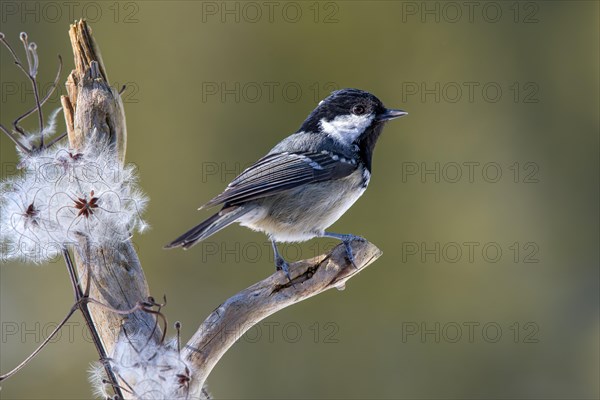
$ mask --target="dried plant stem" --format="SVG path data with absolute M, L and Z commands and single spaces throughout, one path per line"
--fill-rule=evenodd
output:
M 74 293 L 76 303 L 75 305 L 80 311 L 90 332 L 101 362 L 103 364 L 108 380 L 116 395 L 119 399 L 123 399 L 123 395 L 117 379 L 111 367 L 108 355 L 94 324 L 92 317 L 89 311 L 87 299 L 89 299 L 90 281 L 88 278 L 85 291 L 82 290 L 78 277 L 69 252 L 66 248 L 63 248 L 63 254 Z
M 63 319 L 57 326 L 37 348 L 26 358 L 17 366 L 12 370 L 6 374 L 0 375 L 0 382 L 11 377 L 21 369 L 27 364 L 51 341 L 64 325 L 77 310 L 79 305 L 75 304 L 69 311 Z

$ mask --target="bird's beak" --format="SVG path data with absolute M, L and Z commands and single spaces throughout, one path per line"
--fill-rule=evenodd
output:
M 408 113 L 402 110 L 394 109 L 385 109 L 387 110 L 383 113 L 378 115 L 376 118 L 377 121 L 386 121 L 401 117 L 407 115 Z

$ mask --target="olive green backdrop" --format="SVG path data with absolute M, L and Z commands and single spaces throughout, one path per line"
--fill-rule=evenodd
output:
M 241 338 L 219 363 L 208 382 L 216 398 L 579 398 L 599 398 L 598 244 L 599 8 L 596 1 L 482 2 L 411 2 L 389 1 L 276 2 L 19 2 L 3 1 L 0 29 L 16 47 L 20 30 L 39 44 L 42 87 L 54 77 L 57 52 L 66 60 L 62 83 L 72 66 L 67 24 L 83 15 L 89 19 L 113 84 L 128 86 L 123 95 L 129 131 L 127 161 L 138 165 L 142 186 L 151 199 L 146 215 L 153 230 L 134 238 L 153 296 L 169 298 L 165 311 L 171 323 L 180 319 L 186 340 L 208 313 L 231 295 L 273 272 L 272 256 L 264 236 L 235 225 L 189 251 L 164 251 L 161 246 L 210 213 L 195 209 L 223 189 L 230 179 L 281 139 L 295 131 L 317 102 L 335 88 L 356 87 L 373 92 L 388 106 L 408 110 L 409 116 L 388 124 L 376 150 L 370 189 L 332 229 L 364 236 L 384 250 L 382 258 L 352 281 L 344 292 L 332 291 L 276 314 Z M 73 295 L 61 260 L 44 266 L 1 264 L 0 367 L 4 373 L 29 354 L 70 308 Z M 97 357 L 78 316 L 25 370 L 2 384 L 1 399 L 76 399 L 92 397 L 85 370 Z M 1 49 L 2 123 L 7 125 L 34 101 L 28 85 Z M 282 249 L 291 260 L 320 253 L 335 242 L 316 240 Z M 12 174 L 16 157 L 11 141 L 1 137 L 2 178 Z M 48 111 L 60 103 L 55 95 Z

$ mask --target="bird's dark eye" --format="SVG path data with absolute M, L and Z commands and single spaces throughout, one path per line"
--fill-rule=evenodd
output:
M 364 114 L 366 110 L 364 106 L 362 105 L 354 105 L 352 109 L 352 113 L 356 115 L 360 115 Z

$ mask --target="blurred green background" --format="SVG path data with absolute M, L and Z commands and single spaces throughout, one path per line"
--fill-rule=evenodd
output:
M 168 321 L 181 320 L 186 340 L 205 317 L 226 298 L 273 272 L 272 256 L 264 236 L 235 225 L 189 251 L 162 251 L 163 245 L 209 214 L 195 209 L 221 191 L 233 176 L 298 127 L 317 102 L 335 88 L 355 87 L 374 92 L 386 105 L 407 110 L 410 116 L 388 124 L 376 150 L 370 189 L 332 229 L 364 236 L 381 248 L 385 254 L 342 292 L 332 291 L 281 311 L 250 331 L 228 352 L 209 377 L 209 389 L 216 398 L 473 398 L 590 399 L 599 397 L 599 70 L 599 6 L 597 1 L 483 2 L 466 3 L 378 1 L 289 2 L 19 2 L 3 1 L 0 29 L 16 48 L 21 30 L 38 43 L 41 62 L 40 82 L 45 89 L 54 76 L 57 52 L 66 60 L 62 83 L 72 66 L 67 24 L 83 15 L 89 19 L 113 84 L 127 86 L 124 97 L 129 132 L 127 160 L 139 167 L 142 186 L 151 200 L 146 216 L 154 229 L 134 239 L 154 297 L 168 296 Z M 0 268 L 1 312 L 0 371 L 6 372 L 28 355 L 69 309 L 73 296 L 62 261 L 40 266 L 3 263 Z M 1 399 L 91 399 L 86 369 L 97 356 L 78 316 L 28 367 L 2 385 Z M 2 88 L 1 122 L 7 125 L 33 102 L 29 87 L 2 48 L 0 65 Z M 317 240 L 281 248 L 291 261 L 321 253 L 334 242 Z M 13 173 L 16 156 L 10 140 L 0 137 L 3 178 Z M 60 104 L 56 95 L 46 112 Z

